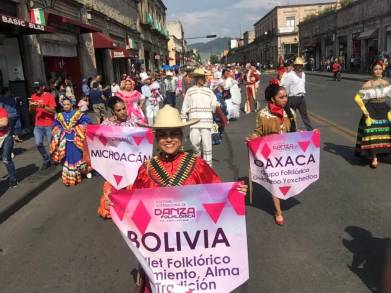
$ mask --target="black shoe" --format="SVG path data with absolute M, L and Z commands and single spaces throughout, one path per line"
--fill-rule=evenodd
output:
M 51 163 L 49 160 L 48 162 L 44 162 L 41 167 L 40 169 L 43 170 L 45 170 L 49 168 L 51 164 Z
M 17 186 L 18 184 L 17 180 L 9 180 L 9 188 L 13 188 Z

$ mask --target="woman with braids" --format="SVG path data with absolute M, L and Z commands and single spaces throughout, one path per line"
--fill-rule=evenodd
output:
M 200 157 L 187 152 L 182 151 L 183 137 L 183 128 L 197 123 L 199 119 L 192 119 L 186 122 L 182 122 L 178 110 L 166 104 L 158 113 L 155 122 L 152 127 L 155 131 L 156 142 L 159 149 L 159 153 L 140 167 L 138 174 L 133 186 L 136 189 L 186 185 L 215 183 L 222 182 L 220 178 L 212 168 Z M 150 292 L 149 283 L 145 276 L 139 275 L 137 279 L 137 284 L 136 292 Z M 247 186 L 242 184 L 238 188 L 239 191 L 245 194 L 247 191 Z
M 266 96 L 265 97 L 268 102 L 267 106 L 258 112 L 256 124 L 256 128 L 253 133 L 247 136 L 246 140 L 248 141 L 261 136 L 265 136 L 273 134 L 281 134 L 289 132 L 296 132 L 296 123 L 294 113 L 287 105 L 288 99 L 286 89 L 275 82 L 271 82 L 266 92 L 265 90 Z M 275 209 L 275 221 L 277 225 L 284 225 L 284 219 L 282 213 L 280 199 L 272 195 L 273 202 Z
M 75 100 L 65 96 L 61 101 L 63 112 L 57 114 L 53 124 L 52 137 L 50 148 L 51 157 L 54 162 L 63 163 L 62 180 L 66 186 L 72 186 L 76 185 L 82 181 L 82 175 L 86 175 L 89 174 L 88 165 L 83 159 L 83 152 L 85 141 L 85 125 L 92 123 L 89 117 L 78 110 L 73 109 Z
M 112 126 L 132 127 L 136 127 L 137 125 L 138 118 L 133 116 L 134 115 L 129 116 L 124 102 L 120 97 L 114 96 L 107 100 L 107 105 L 112 112 L 112 116 L 104 120 L 101 125 Z M 112 191 L 114 187 L 106 180 L 103 185 L 103 190 L 98 209 L 98 215 L 105 219 L 109 219 L 111 218 L 110 214 L 109 201 L 108 197 Z M 133 186 L 129 186 L 125 189 L 131 189 Z
M 372 79 L 365 83 L 357 94 L 354 99 L 356 103 L 362 112 L 362 116 L 359 125 L 355 154 L 367 157 L 371 160 L 370 166 L 373 168 L 377 168 L 379 163 L 379 155 L 390 154 L 391 152 L 391 117 L 390 106 L 385 99 L 391 97 L 391 88 L 390 83 L 383 78 L 384 65 L 382 61 L 377 61 L 372 66 Z

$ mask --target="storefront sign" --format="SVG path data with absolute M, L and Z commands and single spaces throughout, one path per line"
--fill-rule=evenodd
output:
M 158 293 L 205 293 L 209 292 L 220 293 L 232 292 L 249 279 L 249 274 L 244 195 L 236 190 L 238 183 L 228 183 L 205 184 L 149 189 L 135 189 L 131 191 L 115 191 L 111 196 L 111 214 L 114 222 L 148 277 L 152 287 L 152 292 Z
M 26 21 L 25 20 L 9 16 L 3 15 L 1 15 L 0 21 L 3 23 L 10 24 L 21 27 L 28 28 L 36 30 L 45 31 L 45 27 L 44 25 L 36 24 Z
M 251 180 L 261 185 L 272 194 L 277 197 L 284 200 L 297 195 L 311 184 L 319 179 L 320 141 L 320 134 L 318 130 L 313 131 L 299 132 L 275 135 L 270 135 L 252 140 L 248 143 L 251 174 Z

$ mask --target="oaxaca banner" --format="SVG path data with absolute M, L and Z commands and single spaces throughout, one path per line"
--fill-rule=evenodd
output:
M 313 131 L 299 132 L 271 135 L 257 138 L 248 142 L 251 180 L 261 185 L 272 194 L 277 197 L 284 200 L 297 195 L 311 184 L 319 179 L 320 141 L 320 133 L 317 129 Z
M 219 183 L 217 184 L 193 185 L 124 191 L 117 191 L 111 195 L 112 206 L 111 211 L 112 218 L 130 248 L 143 268 L 150 281 L 153 292 L 166 293 L 190 293 L 207 292 L 226 293 L 232 291 L 248 280 L 249 276 L 245 213 L 245 196 L 236 190 L 238 183 Z
M 143 162 L 150 159 L 152 155 L 154 136 L 150 129 L 115 126 L 92 125 L 88 125 L 86 133 L 89 154 L 91 162 L 92 168 L 98 172 L 113 186 L 117 189 L 121 189 L 132 184 L 137 176 L 138 170 Z

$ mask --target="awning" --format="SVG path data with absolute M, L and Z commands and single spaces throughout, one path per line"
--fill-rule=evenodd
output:
M 52 23 L 59 24 L 68 24 L 73 25 L 79 28 L 81 34 L 86 33 L 90 33 L 101 32 L 101 29 L 92 25 L 85 23 L 75 19 L 73 19 L 63 16 L 50 12 L 48 14 L 48 21 L 47 19 L 48 24 L 54 24 Z
M 371 29 L 373 30 L 368 30 L 361 33 L 360 34 L 357 39 L 359 40 L 368 39 L 372 38 L 377 37 L 378 29 Z
M 29 35 L 34 34 L 51 33 L 55 32 L 55 29 L 49 26 L 41 25 L 32 23 L 19 18 L 3 14 L 0 14 L 0 34 L 10 35 L 14 36 L 15 35 Z
M 92 34 L 93 38 L 94 48 L 97 49 L 114 49 L 118 47 L 118 43 L 111 38 L 111 37 L 100 32 L 97 32 Z
M 124 48 L 120 47 L 119 48 L 111 49 L 111 55 L 113 59 L 118 58 L 130 58 L 129 52 Z

